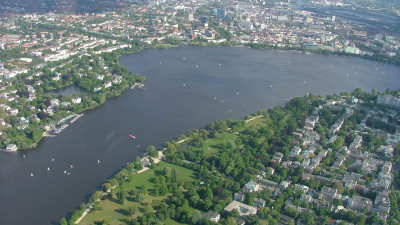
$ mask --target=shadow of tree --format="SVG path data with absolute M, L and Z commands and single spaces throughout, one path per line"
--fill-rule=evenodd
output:
M 134 197 L 128 197 L 130 196 L 126 197 L 126 201 L 127 200 L 131 202 L 136 202 L 136 198 Z
M 119 213 L 124 216 L 129 216 L 129 214 L 127 210 L 125 209 L 116 209 L 115 212 Z

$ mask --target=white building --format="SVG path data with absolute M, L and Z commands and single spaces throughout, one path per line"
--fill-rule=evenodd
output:
M 17 146 L 14 144 L 9 144 L 8 146 L 7 144 L 6 151 L 9 152 L 13 152 L 17 150 Z
M 81 103 L 81 98 L 79 97 L 75 97 L 73 98 L 72 99 L 72 103 L 77 104 Z

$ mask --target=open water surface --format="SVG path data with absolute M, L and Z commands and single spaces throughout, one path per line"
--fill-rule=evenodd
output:
M 127 90 L 123 96 L 108 100 L 106 104 L 84 113 L 85 115 L 54 138 L 45 138 L 36 149 L 11 153 L 0 152 L 0 224 L 11 225 L 29 225 L 54 224 L 85 201 L 106 180 L 150 145 L 158 146 L 192 129 L 201 128 L 213 121 L 228 118 L 237 119 L 261 109 L 265 109 L 277 105 L 283 105 L 286 99 L 311 93 L 321 95 L 353 90 L 358 87 L 368 91 L 374 88 L 381 91 L 400 88 L 400 67 L 354 58 L 256 50 L 245 48 L 217 47 L 182 47 L 163 50 L 152 49 L 122 57 L 120 62 L 130 68 L 133 72 L 147 77 L 146 89 Z M 134 133 L 138 137 L 134 140 L 127 136 Z

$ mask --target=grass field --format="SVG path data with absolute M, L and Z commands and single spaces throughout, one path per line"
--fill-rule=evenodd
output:
M 265 118 L 261 117 L 259 118 L 257 118 L 250 121 L 246 123 L 245 128 L 254 127 L 256 127 L 257 128 L 266 126 L 267 124 L 265 120 Z
M 96 211 L 92 211 L 86 215 L 86 217 L 78 224 L 83 225 L 93 225 L 94 223 L 102 221 L 103 219 L 107 219 L 111 225 L 123 224 L 124 223 L 120 220 L 128 217 L 127 209 L 131 206 L 135 206 L 138 209 L 133 218 L 135 218 L 142 215 L 142 211 L 145 205 L 150 203 L 154 200 L 161 200 L 167 197 L 165 196 L 157 196 L 157 197 L 147 194 L 142 202 L 137 202 L 133 201 L 133 198 L 128 195 L 123 205 L 117 202 L 113 199 L 108 199 L 100 201 L 100 206 L 101 210 Z M 123 189 L 128 192 L 132 190 L 139 190 L 143 184 L 148 191 L 148 193 L 152 193 L 152 189 L 154 188 L 154 180 L 158 175 L 162 174 L 164 168 L 168 167 L 172 169 L 176 169 L 179 174 L 178 180 L 187 181 L 194 181 L 194 176 L 193 171 L 188 169 L 161 161 L 154 169 L 150 169 L 142 173 L 138 174 L 134 176 L 131 182 L 126 182 L 121 185 L 118 189 Z M 177 223 L 172 220 L 168 224 L 174 225 L 175 224 L 179 225 L 181 223 Z
M 216 146 L 219 144 L 223 143 L 225 144 L 229 142 L 229 141 L 233 141 L 234 142 L 236 140 L 237 136 L 236 134 L 228 132 L 223 132 L 222 134 L 221 132 L 221 137 L 217 139 L 213 138 L 211 139 L 207 139 L 204 143 L 205 154 L 208 156 L 212 155 L 218 152 L 218 148 Z

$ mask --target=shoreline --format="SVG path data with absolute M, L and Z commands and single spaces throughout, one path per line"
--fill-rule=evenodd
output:
M 292 52 L 295 50 L 280 50 L 272 49 L 270 50 L 275 50 L 275 52 L 281 51 L 284 52 Z M 253 120 L 261 117 L 262 116 L 257 116 L 253 118 L 248 119 L 250 120 L 248 121 L 245 122 L 249 122 Z M 177 144 L 182 143 L 188 139 L 183 139 L 181 140 L 180 140 L 176 142 Z M 187 45 L 182 45 L 180 46 L 173 46 L 176 47 L 183 47 Z M 244 46 L 230 46 L 231 47 L 246 47 Z M 123 55 L 119 57 L 121 57 L 129 54 L 125 54 Z M 302 52 L 295 51 L 295 52 L 300 53 Z M 152 49 L 153 48 L 148 48 L 148 49 Z M 141 49 L 143 50 L 147 49 L 146 48 L 145 49 Z M 230 47 L 228 46 L 226 46 L 226 47 Z M 287 101 L 287 99 L 284 100 Z M 208 46 L 211 47 L 213 46 Z M 202 45 L 201 47 L 203 47 Z M 141 52 L 140 50 L 139 52 Z M 143 170 L 142 172 L 144 172 Z
M 137 50 L 130 49 L 123 53 L 118 56 L 118 61 L 122 57 L 126 55 L 138 53 L 148 49 L 165 49 L 181 47 L 189 46 L 196 47 L 212 47 L 216 46 L 223 47 L 232 47 L 243 48 L 247 47 L 252 49 L 256 49 L 260 50 L 265 51 L 271 50 L 278 53 L 287 53 L 310 54 L 317 54 L 326 56 L 333 55 L 340 57 L 349 57 L 358 58 L 366 60 L 400 66 L 400 62 L 397 63 L 380 60 L 371 59 L 371 58 L 360 55 L 349 54 L 338 52 L 323 52 L 315 51 L 301 47 L 292 47 L 294 48 L 271 46 L 270 45 L 263 47 L 258 47 L 260 48 L 249 46 L 249 45 L 258 43 L 253 43 L 239 44 L 222 42 L 220 43 L 191 42 L 186 42 L 180 45 L 156 46 L 142 46 Z M 37 147 L 39 142 L 45 137 L 53 137 L 49 136 L 43 135 L 38 141 L 28 148 L 21 148 L 17 150 L 28 150 Z M 108 97 L 104 103 L 94 106 L 83 109 L 76 113 L 81 113 L 87 110 L 93 109 L 106 103 L 107 99 L 112 98 Z M 125 93 L 128 88 L 132 89 L 132 86 L 125 89 L 121 94 L 113 97 L 118 97 L 119 96 Z M 144 88 L 144 83 L 139 83 L 142 84 Z M 122 66 L 119 62 L 118 65 Z M 136 86 L 136 84 L 133 85 Z
M 92 203 L 82 214 L 73 224 L 79 224 L 84 218 L 93 208 L 93 205 L 96 203 Z M 158 157 L 156 158 L 148 156 L 147 158 L 151 158 L 153 160 L 154 164 L 158 164 L 162 159 L 164 156 L 162 151 L 158 151 Z M 134 175 L 142 173 L 152 168 L 146 167 L 142 167 L 144 168 L 134 173 Z M 106 195 L 108 195 L 110 190 L 115 188 L 118 186 L 113 186 L 115 187 L 111 187 L 110 189 L 103 193 L 102 197 Z M 146 158 L 146 155 L 145 155 L 140 159 Z

